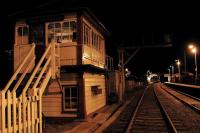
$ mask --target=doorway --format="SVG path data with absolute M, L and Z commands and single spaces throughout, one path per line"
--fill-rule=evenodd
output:
M 45 32 L 44 24 L 33 24 L 35 25 L 30 25 L 30 41 L 31 43 L 35 43 L 36 46 L 35 49 L 36 61 L 35 59 L 36 64 L 37 64 L 43 55 L 43 54 L 45 51 L 45 35 L 44 30 Z

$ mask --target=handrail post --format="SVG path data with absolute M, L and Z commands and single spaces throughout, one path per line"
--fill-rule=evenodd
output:
M 1 123 L 0 121 L 1 126 L 0 124 L 1 130 L 0 131 L 3 133 L 5 132 L 5 123 L 6 125 L 5 117 L 6 119 L 5 112 L 5 106 L 6 108 L 5 99 L 5 92 L 3 89 L 1 92 L 1 113 L 0 111 L 1 115 L 0 119 Z
M 60 66 L 61 68 L 60 59 L 60 44 L 58 44 L 57 47 L 57 56 L 58 54 L 57 63 L 58 61 L 57 68 L 56 67 L 57 70 L 57 76 L 60 77 Z
M 51 45 L 51 60 L 52 74 L 52 79 L 55 79 L 56 76 L 55 75 L 56 70 L 54 69 L 56 69 L 55 64 L 55 43 L 54 41 Z
M 0 132 L 2 132 L 2 94 L 0 90 Z

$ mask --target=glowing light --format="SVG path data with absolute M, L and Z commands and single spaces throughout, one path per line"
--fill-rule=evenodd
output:
M 190 49 L 193 49 L 194 47 L 195 46 L 191 44 L 187 47 Z
M 177 64 L 178 65 L 180 65 L 180 61 L 178 59 Z
M 196 47 L 195 49 L 194 47 L 191 51 L 192 53 L 196 53 L 197 51 Z

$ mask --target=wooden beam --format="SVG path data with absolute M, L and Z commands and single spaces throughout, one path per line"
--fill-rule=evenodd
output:
M 131 56 L 125 61 L 124 66 L 137 54 L 140 49 L 141 48 L 137 48 Z

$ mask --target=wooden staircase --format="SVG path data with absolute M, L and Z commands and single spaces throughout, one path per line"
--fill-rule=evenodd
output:
M 59 76 L 60 70 L 59 71 L 60 65 L 60 49 L 58 44 L 52 42 L 47 48 L 37 65 L 33 68 L 35 57 L 30 56 L 34 53 L 35 45 L 33 44 L 31 49 L 21 64 L 17 69 L 5 87 L 0 93 L 0 133 L 29 133 L 42 133 L 42 97 L 43 93 L 47 86 L 47 85 L 51 78 L 54 79 Z

